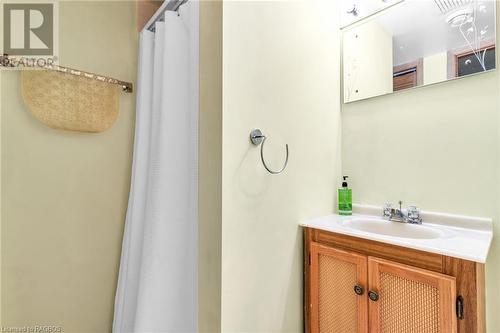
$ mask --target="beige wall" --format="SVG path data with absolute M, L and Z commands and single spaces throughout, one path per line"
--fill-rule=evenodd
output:
M 339 33 L 335 15 L 338 11 L 336 1 L 246 1 L 224 2 L 223 13 L 223 212 L 222 239 L 222 331 L 229 332 L 297 332 L 302 331 L 302 235 L 298 223 L 302 220 L 331 213 L 335 203 L 335 191 L 339 176 L 339 110 L 340 106 Z M 289 166 L 282 175 L 269 175 L 260 162 L 259 148 L 252 146 L 249 140 L 250 130 L 259 127 L 270 137 L 266 144 L 265 155 L 272 167 L 279 168 L 284 159 L 284 144 L 288 142 L 290 149 Z
M 437 53 L 423 58 L 423 83 L 424 85 L 446 81 L 447 80 L 448 60 L 448 54 L 445 50 L 445 52 Z
M 343 66 L 344 98 L 345 103 L 386 94 L 393 92 L 393 35 L 375 20 L 370 20 L 365 23 L 346 29 L 342 37 Z
M 198 328 L 200 332 L 221 332 L 221 265 L 222 189 L 222 1 L 202 1 L 200 5 L 200 107 L 199 130 L 199 233 L 198 300 Z
M 397 202 L 400 198 L 405 204 L 414 203 L 426 210 L 490 217 L 494 218 L 495 237 L 486 267 L 487 277 L 487 328 L 489 333 L 500 332 L 500 319 L 497 314 L 500 307 L 500 245 L 498 236 L 500 232 L 499 197 L 499 127 L 499 100 L 500 76 L 498 71 L 443 83 L 344 105 L 342 109 L 342 146 L 343 172 L 351 177 L 354 202 L 380 205 L 386 202 Z
M 20 96 L 18 71 L 2 74 L 1 106 L 2 138 L 2 226 L 2 318 L 4 326 L 61 325 L 65 332 L 108 332 L 111 328 L 113 306 L 123 227 L 129 188 L 135 112 L 135 94 L 121 94 L 119 118 L 112 128 L 100 134 L 84 134 L 54 130 L 46 127 L 29 114 L 24 106 Z M 60 2 L 60 48 L 61 64 L 108 75 L 130 81 L 135 81 L 137 52 L 137 34 L 135 30 L 135 3 L 122 1 L 104 2 L 72 2 Z

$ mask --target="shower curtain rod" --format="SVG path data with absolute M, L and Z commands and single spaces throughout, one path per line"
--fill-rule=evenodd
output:
M 163 20 L 163 14 L 167 11 L 178 11 L 179 7 L 183 4 L 187 2 L 189 0 L 165 0 L 164 2 L 158 9 L 146 24 L 144 27 L 145 30 L 148 30 L 154 32 L 155 30 L 155 23 Z
M 47 65 L 41 66 L 37 66 L 36 68 L 55 71 L 76 76 L 84 77 L 90 79 L 100 81 L 105 83 L 118 85 L 121 86 L 123 92 L 129 93 L 133 92 L 133 83 L 123 81 L 109 77 L 89 72 L 84 71 L 62 66 L 45 64 Z M 13 58 L 9 58 L 9 55 L 5 54 L 0 57 L 0 67 L 14 67 L 11 62 Z

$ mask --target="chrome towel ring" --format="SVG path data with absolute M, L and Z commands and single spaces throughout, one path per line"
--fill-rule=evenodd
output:
M 263 135 L 260 129 L 255 129 L 251 131 L 250 135 L 250 139 L 253 144 L 257 146 L 261 144 L 260 154 L 263 165 L 268 172 L 272 174 L 279 174 L 283 172 L 287 166 L 289 155 L 289 153 L 288 144 L 285 145 L 286 154 L 286 158 L 283 166 L 280 170 L 276 171 L 271 170 L 267 165 L 264 158 L 263 151 L 265 140 L 268 138 L 264 135 Z

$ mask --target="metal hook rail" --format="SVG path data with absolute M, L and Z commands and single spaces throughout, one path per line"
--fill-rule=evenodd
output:
M 276 171 L 271 170 L 267 165 L 264 158 L 263 147 L 264 149 L 265 140 L 268 138 L 264 135 L 263 135 L 260 129 L 254 129 L 250 134 L 250 139 L 253 144 L 257 146 L 261 145 L 260 153 L 262 162 L 264 167 L 269 173 L 274 174 L 279 174 L 283 172 L 286 168 L 288 163 L 289 155 L 289 153 L 288 144 L 285 145 L 286 154 L 286 158 L 283 166 L 280 170 Z
M 117 79 L 93 73 L 53 64 L 44 64 L 42 67 L 35 64 L 28 68 L 51 70 L 71 75 L 76 76 L 84 77 L 88 79 L 95 80 L 110 84 L 117 85 L 121 87 L 123 92 L 129 93 L 133 93 L 133 84 L 129 82 L 122 81 Z M 0 67 L 8 67 L 6 68 L 16 67 L 12 64 L 21 60 L 15 58 L 11 58 L 6 54 L 0 56 Z

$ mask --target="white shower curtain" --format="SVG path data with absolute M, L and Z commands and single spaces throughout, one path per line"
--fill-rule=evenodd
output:
M 136 125 L 131 187 L 126 218 L 118 283 L 116 295 L 113 328 L 113 332 L 195 332 L 197 328 L 197 131 L 198 109 L 198 7 L 196 2 L 191 1 L 181 6 L 179 13 L 167 11 L 163 22 L 156 23 L 155 32 L 141 31 L 140 42 Z

